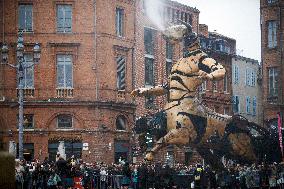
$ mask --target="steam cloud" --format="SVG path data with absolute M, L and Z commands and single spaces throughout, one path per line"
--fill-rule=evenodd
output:
M 158 29 L 162 31 L 165 30 L 166 26 L 166 22 L 165 24 L 163 15 L 164 9 L 164 4 L 160 1 L 162 0 L 144 0 L 144 7 L 147 15 L 151 21 L 155 24 Z

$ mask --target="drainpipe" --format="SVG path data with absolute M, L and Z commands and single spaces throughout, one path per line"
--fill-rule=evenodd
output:
M 283 73 L 284 75 L 283 70 L 284 70 L 283 53 L 283 36 L 282 19 L 282 7 L 280 4 L 279 9 L 279 14 L 280 20 L 279 18 L 280 25 L 279 23 L 280 37 L 280 63 L 281 67 L 280 72 L 281 77 L 282 77 L 280 81 L 281 81 L 280 86 L 280 91 L 282 95 L 281 96 L 280 102 L 283 107 L 284 103 L 284 93 L 283 86 L 284 78 Z
M 98 75 L 98 71 L 97 54 L 97 34 L 96 30 L 97 26 L 96 17 L 97 10 L 96 8 L 97 4 L 96 0 L 94 0 L 93 8 L 94 10 L 94 63 L 92 68 L 95 72 L 95 100 L 98 101 L 99 91 L 98 82 L 99 84 L 98 79 L 99 81 Z
M 2 40 L 3 44 L 5 39 L 4 36 L 5 28 L 4 30 L 5 27 L 4 22 L 5 24 L 4 11 L 4 1 L 6 0 L 2 0 L 2 31 L 3 29 L 2 33 L 3 31 L 2 36 Z
M 280 117 L 282 121 L 282 126 L 281 126 L 283 129 L 283 114 L 284 112 L 282 111 L 284 108 L 283 109 L 284 103 L 284 89 L 283 91 L 284 83 L 283 85 L 284 79 L 284 75 L 283 77 L 284 72 L 283 51 L 283 35 L 282 18 L 282 6 L 279 2 L 279 14 L 280 20 L 279 18 L 280 26 L 279 24 L 280 32 L 280 66 L 281 64 L 280 74 L 282 78 L 279 80 L 281 81 L 280 86 L 281 97 L 280 102 Z

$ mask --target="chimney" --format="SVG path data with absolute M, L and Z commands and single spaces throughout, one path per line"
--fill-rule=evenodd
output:
M 199 24 L 199 34 L 205 36 L 207 39 L 209 37 L 208 26 L 205 24 Z

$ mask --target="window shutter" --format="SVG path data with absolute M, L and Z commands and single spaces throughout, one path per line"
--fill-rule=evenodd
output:
M 116 61 L 117 63 L 117 89 L 120 90 L 125 90 L 125 61 L 126 61 L 125 57 L 121 56 L 119 57 L 118 57 Z

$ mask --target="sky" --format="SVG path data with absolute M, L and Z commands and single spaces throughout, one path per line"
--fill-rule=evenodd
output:
M 259 61 L 261 60 L 261 42 L 260 19 L 260 12 L 259 8 L 260 4 L 259 0 L 174 0 L 192 7 L 196 7 L 200 12 L 199 17 L 199 23 L 208 25 L 209 31 L 213 31 L 216 30 L 216 32 L 229 37 L 236 39 L 237 50 L 237 54 L 245 57 L 255 59 Z

